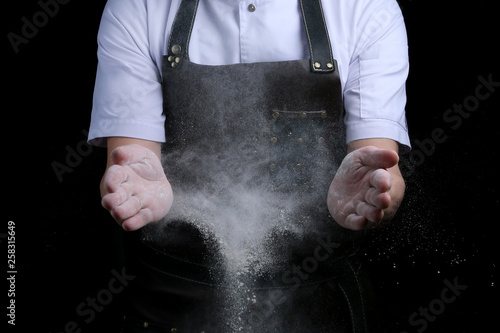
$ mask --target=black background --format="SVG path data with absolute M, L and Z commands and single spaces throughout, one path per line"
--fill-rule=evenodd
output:
M 499 83 L 498 12 L 492 0 L 433 1 L 400 1 L 408 30 L 411 69 L 407 85 L 408 93 L 407 117 L 414 149 L 425 152 L 414 143 L 430 139 L 433 129 L 442 128 L 446 135 L 446 142 L 435 144 L 433 153 L 407 155 L 405 159 L 412 169 L 407 174 L 407 193 L 397 217 L 389 228 L 371 232 L 363 249 L 363 260 L 378 295 L 380 315 L 388 332 L 479 332 L 497 326 L 498 304 L 496 227 L 500 207 L 497 189 L 498 130 L 496 121 L 499 108 L 500 86 L 454 129 L 442 119 L 446 111 L 474 95 L 481 76 Z M 85 146 L 86 135 L 89 125 L 96 68 L 96 35 L 105 1 L 71 1 L 63 6 L 15 53 L 7 37 L 9 31 L 20 35 L 24 16 L 30 20 L 41 9 L 35 0 L 4 3 L 3 20 L 4 67 L 7 73 L 4 84 L 2 164 L 8 165 L 1 177 L 6 184 L 2 207 L 5 214 L 0 232 L 6 233 L 9 219 L 16 222 L 16 325 L 14 331 L 28 328 L 36 332 L 63 332 L 67 323 L 74 321 L 83 332 L 116 332 L 123 294 L 117 294 L 88 324 L 76 311 L 77 306 L 108 286 L 113 270 L 122 271 L 114 249 L 113 231 L 117 227 L 100 205 L 98 186 L 105 164 L 105 150 Z M 424 324 L 412 324 L 409 319 L 413 313 L 437 304 L 446 285 L 445 280 L 468 287 Z M 53 168 L 54 162 L 67 164 L 68 147 L 84 155 L 59 180 Z M 2 292 L 2 307 L 6 313 L 8 284 Z M 2 237 L 2 250 L 6 252 L 6 240 Z M 2 326 L 9 318 L 2 313 Z

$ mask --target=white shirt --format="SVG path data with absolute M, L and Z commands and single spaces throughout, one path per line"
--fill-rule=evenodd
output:
M 106 137 L 123 136 L 161 142 L 165 142 L 164 121 L 162 106 L 162 58 L 166 53 L 170 29 L 181 0 L 108 0 L 102 18 L 98 36 L 98 64 L 89 137 L 89 143 L 104 146 Z M 400 150 L 407 151 L 410 145 L 405 115 L 406 94 L 405 85 L 409 69 L 406 30 L 401 12 L 395 0 L 321 0 L 331 42 L 333 54 L 338 64 L 343 92 L 347 141 L 370 138 L 387 138 L 400 142 Z M 298 0 L 200 0 L 189 46 L 190 60 L 195 63 L 211 65 L 308 59 L 309 53 Z M 250 3 L 256 7 L 254 11 L 249 10 Z

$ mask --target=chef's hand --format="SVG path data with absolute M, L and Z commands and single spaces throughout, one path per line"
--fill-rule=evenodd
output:
M 351 152 L 345 157 L 335 176 L 328 193 L 327 204 L 330 212 L 335 221 L 345 228 L 356 230 L 361 230 L 368 226 L 377 226 L 382 221 L 386 222 L 390 220 L 397 210 L 404 194 L 405 185 L 397 164 L 399 159 L 398 155 L 394 150 L 394 145 L 390 144 L 391 149 L 381 149 L 374 146 L 365 146 L 371 142 L 357 142 L 354 147 L 350 147 Z M 378 146 L 387 146 L 385 143 Z M 374 143 L 379 143 L 377 139 Z
M 172 189 L 165 175 L 160 161 L 161 151 L 160 143 L 122 138 L 108 138 L 108 166 L 101 183 L 102 206 L 108 210 L 116 221 L 127 231 L 137 230 L 149 223 L 157 221 L 167 214 L 172 204 L 173 198 Z

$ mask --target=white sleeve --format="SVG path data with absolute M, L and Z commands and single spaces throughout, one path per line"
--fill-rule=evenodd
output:
M 108 137 L 119 136 L 136 138 L 160 142 L 165 142 L 164 125 L 164 118 L 162 110 L 161 64 L 157 64 L 151 55 L 148 37 L 148 15 L 145 0 L 109 0 L 104 10 L 98 34 L 98 66 L 94 91 L 91 121 L 88 140 L 90 144 L 104 146 Z
M 371 138 L 389 138 L 399 143 L 401 154 L 410 151 L 410 143 L 405 115 L 406 95 L 406 81 L 409 69 L 407 37 L 406 30 L 402 14 L 395 0 L 364 1 L 366 7 L 360 15 L 356 25 L 356 44 L 349 67 L 349 72 L 344 90 L 344 102 L 346 113 L 345 118 L 347 142 L 355 140 Z

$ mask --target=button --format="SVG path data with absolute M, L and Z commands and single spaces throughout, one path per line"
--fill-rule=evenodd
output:
M 250 4 L 248 7 L 248 11 L 253 12 L 256 10 L 256 6 L 254 4 Z
M 279 113 L 280 112 L 276 111 L 274 112 L 273 113 L 273 118 L 276 119 L 279 117 Z
M 301 144 L 304 142 L 304 139 L 302 138 L 298 138 L 297 141 L 300 145 Z
M 173 45 L 171 49 L 172 53 L 176 55 L 181 53 L 182 47 L 180 45 L 176 44 L 174 45 Z
M 272 143 L 277 143 L 278 140 L 277 137 L 272 137 L 271 140 Z

